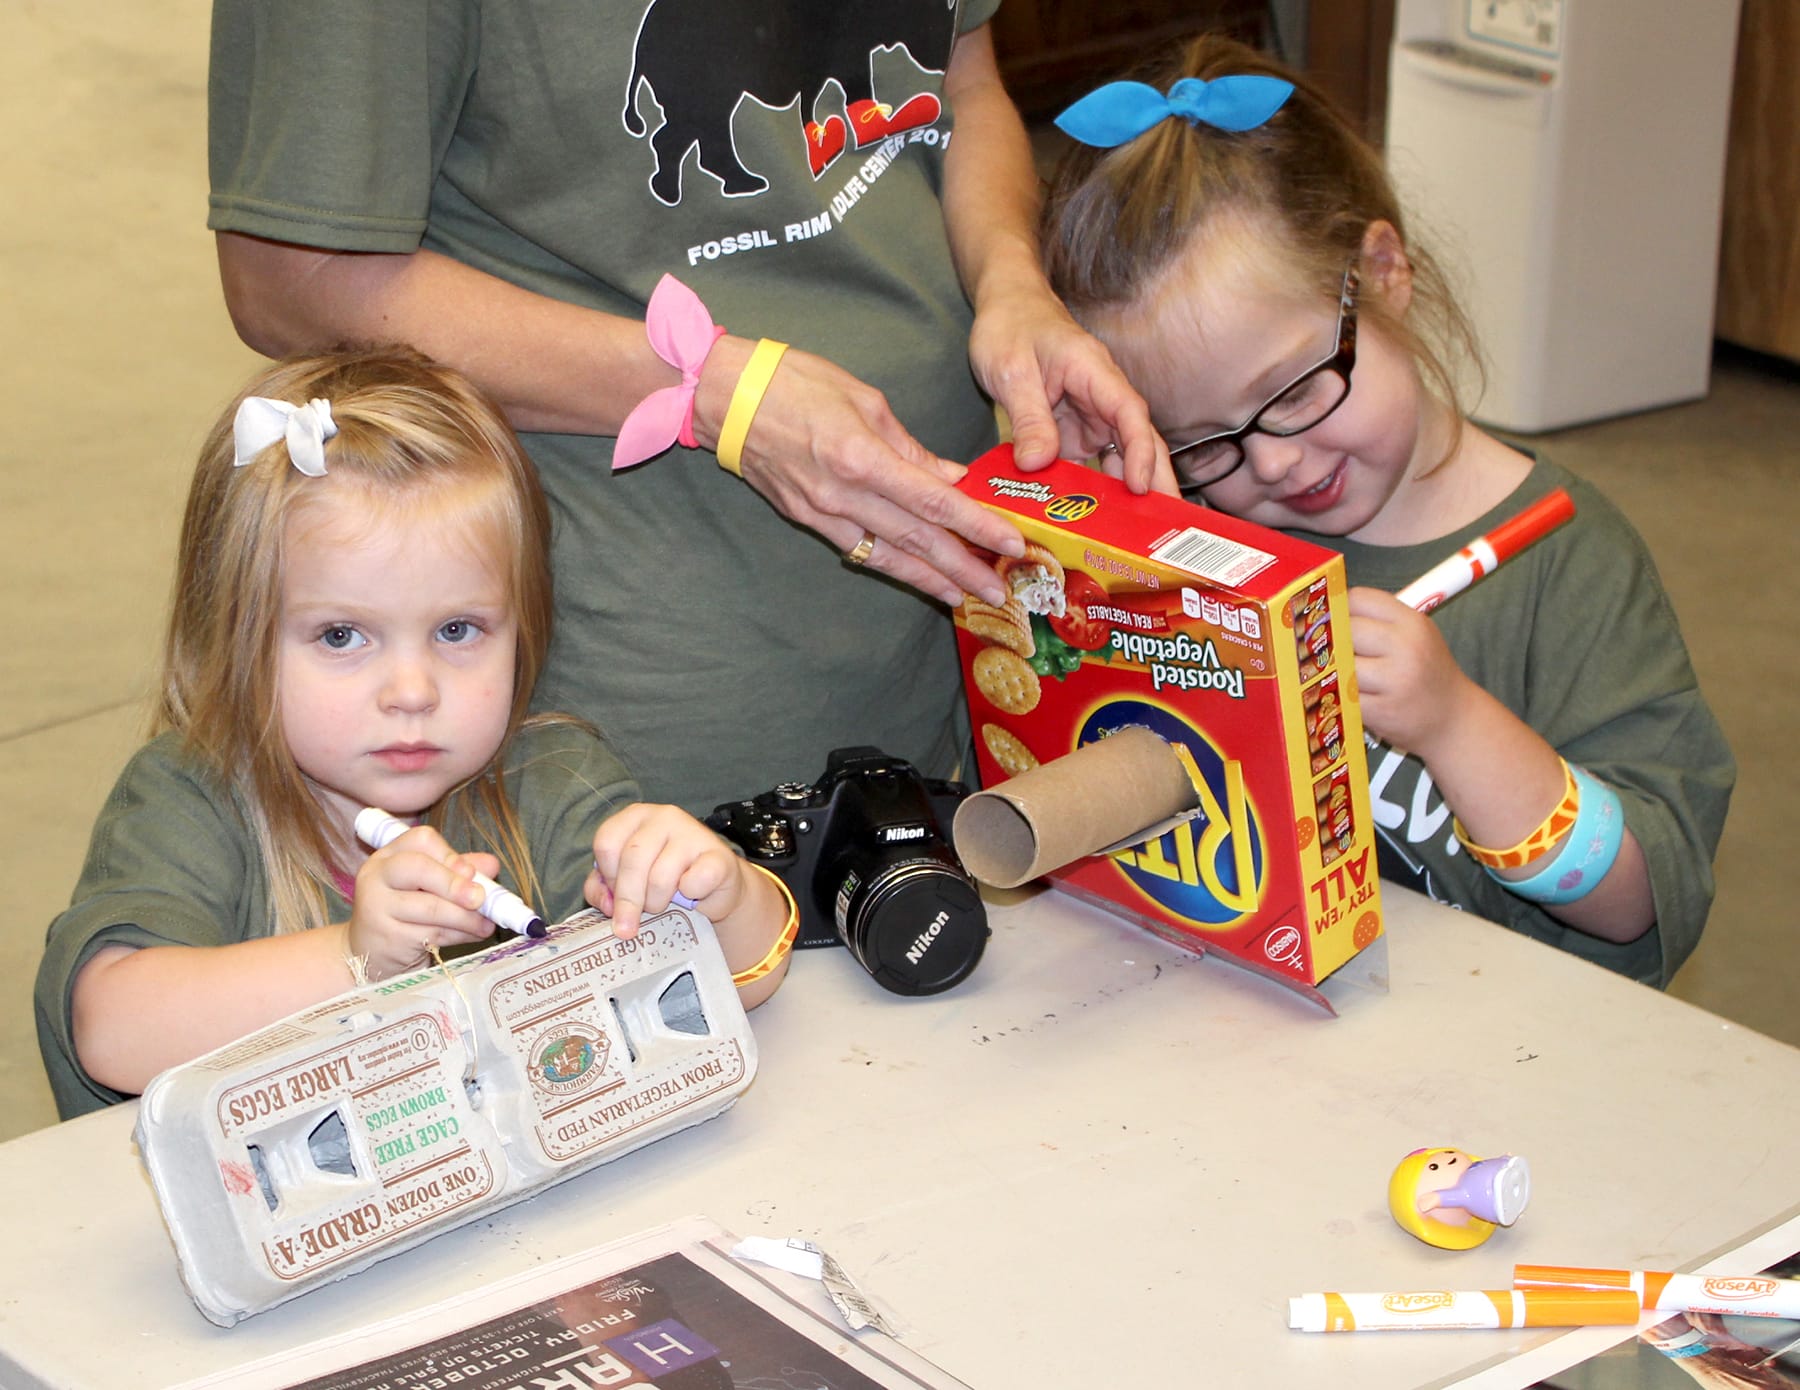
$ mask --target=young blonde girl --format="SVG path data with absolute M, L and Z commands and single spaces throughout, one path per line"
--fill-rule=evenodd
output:
M 1352 638 L 1386 875 L 1644 981 L 1665 985 L 1699 939 L 1713 893 L 1711 866 L 1736 770 L 1698 688 L 1673 614 L 1641 539 L 1604 497 L 1542 457 L 1510 448 L 1464 419 L 1454 386 L 1456 354 L 1473 352 L 1472 337 L 1431 258 L 1413 239 L 1380 159 L 1305 78 L 1228 39 L 1200 38 L 1138 83 L 1110 84 L 1067 109 L 1057 122 L 1080 142 L 1059 168 L 1047 205 L 1044 243 L 1052 284 L 1145 396 L 1190 498 L 1343 551 L 1351 584 Z M 1559 485 L 1574 495 L 1577 519 L 1427 617 L 1392 596 L 1432 564 Z
M 683 811 L 640 803 L 635 783 L 589 727 L 571 719 L 525 715 L 550 636 L 549 516 L 535 473 L 497 409 L 460 375 L 404 349 L 371 349 L 289 360 L 264 371 L 217 424 L 204 444 L 183 523 L 153 738 L 126 767 L 100 816 L 71 907 L 52 923 L 36 990 L 40 1044 L 60 1110 L 66 1116 L 136 1094 L 155 1073 L 364 980 L 384 979 L 491 936 L 473 873 L 496 875 L 553 922 L 587 902 L 612 912 L 621 935 L 681 891 L 712 918 L 734 970 L 765 962 L 790 913 L 780 888 Z M 373 804 L 416 825 L 375 853 L 357 841 L 352 820 Z M 779 984 L 780 965 L 743 986 L 746 1003 L 757 1003 Z

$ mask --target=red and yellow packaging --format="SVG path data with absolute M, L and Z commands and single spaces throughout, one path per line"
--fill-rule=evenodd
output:
M 1028 474 L 1015 469 L 1009 444 L 972 463 L 960 490 L 1013 519 L 1028 540 L 1027 556 L 995 562 L 1013 597 L 1000 609 L 970 598 L 956 613 L 965 687 L 984 787 L 1135 724 L 1189 750 L 1201 775 L 1200 813 L 1152 841 L 1077 861 L 1051 876 L 1059 888 L 1113 909 L 1184 946 L 1220 952 L 1306 992 L 1382 934 L 1375 846 L 1341 557 L 1336 553 L 1162 494 L 1134 495 L 1121 482 L 1067 461 Z

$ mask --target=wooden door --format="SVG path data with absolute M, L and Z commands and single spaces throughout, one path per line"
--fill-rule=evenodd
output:
M 1006 87 L 1029 120 L 1042 121 L 1094 87 L 1125 74 L 1141 62 L 1203 31 L 1222 31 L 1258 47 L 1273 47 L 1266 2 L 1254 0 L 1004 0 L 992 24 L 996 50 Z M 1387 62 L 1393 23 L 1392 0 L 1331 0 L 1311 6 L 1306 35 L 1282 35 L 1306 51 L 1305 67 L 1374 140 L 1379 140 L 1385 111 Z

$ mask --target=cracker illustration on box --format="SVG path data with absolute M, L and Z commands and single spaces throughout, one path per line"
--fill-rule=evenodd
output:
M 1016 522 L 1027 539 L 1024 557 L 995 557 L 995 569 L 1027 616 L 1028 649 L 984 616 L 1000 611 L 973 599 L 957 610 L 958 638 L 983 785 L 1005 797 L 1008 778 L 1030 788 L 1009 813 L 983 799 L 966 817 L 970 831 L 1021 836 L 1003 860 L 1045 866 L 1058 888 L 1095 900 L 1182 944 L 1227 956 L 1324 1001 L 1312 987 L 1381 935 L 1380 900 L 1362 729 L 1350 646 L 1343 562 L 1336 553 L 1162 494 L 1136 495 L 1112 478 L 1064 460 L 1028 474 L 1015 469 L 1008 444 L 973 462 L 958 487 Z M 1153 733 L 1191 769 L 1196 805 L 1152 836 L 1055 866 L 1044 847 L 1078 843 L 1050 821 L 1055 802 L 1073 809 L 1090 790 L 1087 820 L 1123 826 L 1122 785 L 1143 773 L 1144 829 L 1151 829 L 1182 787 L 1158 782 L 1172 764 L 1158 757 L 1085 759 L 1065 773 L 1059 762 L 1128 730 Z M 958 850 L 970 857 L 959 814 Z
M 709 922 L 697 913 L 671 908 L 622 941 L 598 912 L 580 912 L 538 939 L 519 938 L 447 964 L 371 985 L 310 1008 L 155 1078 L 144 1092 L 135 1136 L 174 1243 L 183 1280 L 203 1315 L 225 1326 L 727 1109 L 750 1082 L 757 1066 L 754 1039 Z

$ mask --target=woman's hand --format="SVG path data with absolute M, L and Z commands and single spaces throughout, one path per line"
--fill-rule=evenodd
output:
M 1001 77 L 990 22 L 959 34 L 945 74 L 944 97 L 955 114 L 955 138 L 945 150 L 942 204 L 953 257 L 975 314 L 968 354 L 977 380 L 1009 415 L 1019 467 L 1041 468 L 1059 455 L 1082 461 L 1110 442 L 1120 450 L 1106 465 L 1135 491 L 1177 491 L 1164 444 L 1152 426 L 1147 407 L 1100 342 L 1079 326 L 1053 291 L 1040 264 L 1038 234 L 1041 188 L 1029 135 Z
M 498 859 L 487 853 L 462 854 L 452 849 L 435 829 L 417 825 L 367 858 L 359 871 L 352 915 L 345 932 L 349 955 L 362 958 L 369 980 L 382 980 L 430 963 L 432 950 L 489 938 L 495 926 L 476 910 L 486 895 L 472 878 L 478 872 L 491 876 L 499 871 Z
M 988 295 L 971 334 L 970 359 L 978 380 L 1009 415 L 1018 466 L 1029 471 L 1060 457 L 1080 460 L 1092 457 L 1105 445 L 1117 443 L 1117 452 L 1104 455 L 1103 466 L 1139 494 L 1152 489 L 1176 496 L 1179 491 L 1164 441 L 1152 425 L 1145 402 L 1119 370 L 1106 347 L 1076 323 L 1066 308 L 1039 283 L 1024 282 L 1014 293 Z
M 1023 542 L 1013 524 L 954 489 L 965 467 L 932 454 L 904 429 L 881 393 L 823 358 L 791 347 L 780 360 L 747 435 L 741 458 L 742 477 L 785 517 L 822 535 L 841 552 L 850 553 L 867 533 L 875 542 L 861 562 L 954 607 L 968 591 L 1001 603 L 1005 597 L 995 571 L 970 553 L 969 545 L 1008 555 L 1023 554 Z M 720 340 L 707 360 L 696 404 L 696 437 L 716 448 L 719 427 L 753 343 L 729 337 Z

